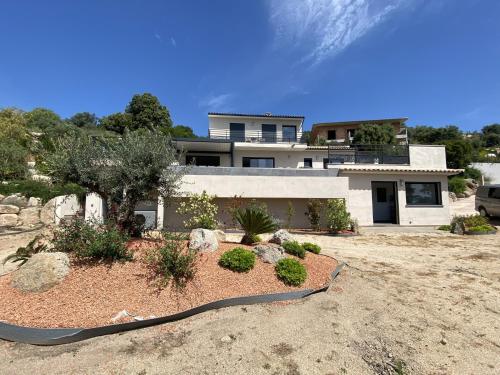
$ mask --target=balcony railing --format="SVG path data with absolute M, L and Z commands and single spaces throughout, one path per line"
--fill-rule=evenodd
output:
M 328 148 L 328 156 L 329 164 L 409 164 L 410 160 L 409 155 L 409 145 L 362 145 L 338 146 L 330 145 Z
M 230 140 L 236 142 L 259 143 L 306 143 L 306 141 L 302 139 L 302 132 L 286 133 L 288 132 L 271 132 L 251 130 L 239 131 L 233 131 L 226 129 L 209 129 L 209 139 L 217 139 Z

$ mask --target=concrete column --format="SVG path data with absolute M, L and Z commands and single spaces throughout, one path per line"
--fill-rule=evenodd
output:
M 86 195 L 85 210 L 85 221 L 94 221 L 98 223 L 104 223 L 105 208 L 104 201 L 97 193 L 91 193 Z
M 159 196 L 158 198 L 157 215 L 157 222 L 156 229 L 160 230 L 163 229 L 164 217 L 164 202 L 163 197 Z

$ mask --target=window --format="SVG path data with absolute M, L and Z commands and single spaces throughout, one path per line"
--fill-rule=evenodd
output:
M 355 134 L 355 131 L 357 130 L 353 129 L 348 129 L 347 132 L 349 138 L 353 138 Z
M 304 168 L 312 168 L 313 164 L 312 166 L 312 158 L 304 158 Z
M 274 168 L 274 158 L 259 158 L 247 157 L 243 157 L 242 162 L 243 167 L 264 168 Z
M 186 164 L 189 164 L 197 166 L 220 166 L 220 156 L 195 155 L 187 154 L 186 157 Z
M 275 143 L 276 141 L 276 125 L 274 124 L 262 124 L 262 139 L 264 142 Z
M 284 142 L 294 142 L 297 140 L 296 127 L 296 126 L 283 125 L 282 128 L 282 137 Z
M 489 189 L 488 197 L 496 199 L 500 199 L 500 188 L 493 188 Z
M 413 205 L 417 206 L 422 205 L 441 205 L 441 188 L 440 183 L 436 182 L 428 183 L 412 182 L 408 182 L 405 184 L 406 192 L 406 197 L 407 205 Z
M 244 142 L 245 140 L 245 124 L 243 123 L 230 123 L 230 140 Z
M 336 140 L 336 130 L 328 130 L 327 135 L 327 140 Z

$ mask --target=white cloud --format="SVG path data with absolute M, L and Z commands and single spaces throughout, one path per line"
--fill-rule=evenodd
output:
M 154 36 L 158 41 L 162 42 L 162 40 L 161 36 L 157 33 L 155 33 Z
M 301 61 L 312 65 L 319 63 L 325 59 L 337 54 L 361 37 L 385 19 L 391 12 L 400 7 L 402 3 L 411 0 L 278 0 L 270 0 L 270 21 L 275 32 L 275 42 L 280 47 L 291 47 L 300 48 L 304 56 Z
M 210 111 L 219 111 L 223 110 L 230 111 L 229 104 L 234 95 L 227 93 L 223 94 L 219 94 L 217 95 L 211 94 L 199 101 L 199 106 L 205 108 Z
M 174 37 L 170 37 L 170 40 L 173 47 L 176 47 L 177 46 L 176 39 L 175 41 Z

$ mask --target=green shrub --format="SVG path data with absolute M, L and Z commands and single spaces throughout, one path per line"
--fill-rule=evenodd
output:
M 151 249 L 147 257 L 155 273 L 162 278 L 161 285 L 166 286 L 172 279 L 174 286 L 179 289 L 185 287 L 187 283 L 194 278 L 197 270 L 196 265 L 197 258 L 194 250 L 187 248 L 185 235 L 165 232 L 162 235 L 163 239 L 162 244 L 159 248 Z
M 27 174 L 28 170 L 27 165 L 28 150 L 16 142 L 8 138 L 0 138 L 0 180 L 6 180 L 24 178 Z
M 86 190 L 78 185 L 70 183 L 65 185 L 53 184 L 44 181 L 26 180 L 15 180 L 5 184 L 0 184 L 0 194 L 5 195 L 9 195 L 19 193 L 27 197 L 36 197 L 41 198 L 43 203 L 44 203 L 57 196 L 75 194 L 81 202 L 85 198 Z
M 296 241 L 286 241 L 281 245 L 284 249 L 286 253 L 303 258 L 301 259 L 305 258 L 306 252 L 302 245 Z
M 327 225 L 330 232 L 336 233 L 350 228 L 351 220 L 350 214 L 347 210 L 345 200 L 340 198 L 335 198 L 327 200 L 327 210 L 326 214 L 327 218 Z
M 466 231 L 479 233 L 484 232 L 496 231 L 496 229 L 492 226 L 488 224 L 484 224 L 486 225 L 481 225 L 469 227 Z
M 192 229 L 195 228 L 212 229 L 210 230 L 216 229 L 218 224 L 217 219 L 218 207 L 214 202 L 216 196 L 210 196 L 204 190 L 202 194 L 194 194 L 190 196 L 185 200 L 181 202 L 176 212 L 183 215 L 189 215 L 189 218 L 183 222 L 186 228 Z
M 465 167 L 464 174 L 463 172 L 464 178 L 471 179 L 476 180 L 474 181 L 479 181 L 481 180 L 482 174 L 480 170 L 476 168 L 472 167 Z
M 442 225 L 437 228 L 437 229 L 441 231 L 449 231 L 447 232 L 451 231 L 451 225 Z
M 315 254 L 319 254 L 321 251 L 321 247 L 318 245 L 312 243 L 306 242 L 302 244 L 302 246 L 304 249 L 305 250 L 311 252 Z
M 28 261 L 31 256 L 37 253 L 44 252 L 48 250 L 48 246 L 40 242 L 41 235 L 37 235 L 34 239 L 29 242 L 25 247 L 19 247 L 15 253 L 8 256 L 3 260 L 3 265 L 9 261 L 16 262 L 20 262 L 20 265 L 22 265 Z
M 241 241 L 244 244 L 251 244 L 256 242 L 261 239 L 257 235 L 264 233 L 273 232 L 277 227 L 276 221 L 268 214 L 266 208 L 253 205 L 244 209 L 240 209 L 235 213 L 235 217 L 245 233 Z
M 321 201 L 318 199 L 309 199 L 307 203 L 307 212 L 305 213 L 308 218 L 310 223 L 313 230 L 320 230 L 321 211 L 322 205 Z
M 275 267 L 275 270 L 278 278 L 286 284 L 294 286 L 299 286 L 306 280 L 307 276 L 307 272 L 305 268 L 301 263 L 294 259 L 286 258 L 278 261 Z
M 471 215 L 464 218 L 464 224 L 466 228 L 482 226 L 490 224 L 489 223 L 488 217 L 484 217 L 480 215 Z
M 466 188 L 466 186 L 465 181 L 463 177 L 455 176 L 448 180 L 448 190 L 456 194 L 461 194 L 465 192 Z
M 225 268 L 238 272 L 248 272 L 254 267 L 255 263 L 255 254 L 251 251 L 242 248 L 238 247 L 226 252 L 220 257 L 219 261 L 219 265 Z

